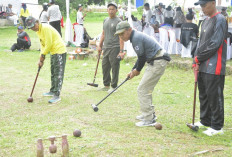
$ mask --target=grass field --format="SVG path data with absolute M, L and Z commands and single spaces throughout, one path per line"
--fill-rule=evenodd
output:
M 62 100 L 59 104 L 51 105 L 46 102 L 50 99 L 42 96 L 42 93 L 48 91 L 50 87 L 50 58 L 48 54 L 44 66 L 41 70 L 33 96 L 34 100 L 31 104 L 27 103 L 27 99 L 30 94 L 37 70 L 37 63 L 39 56 L 39 41 L 34 32 L 28 31 L 32 40 L 32 46 L 31 50 L 20 53 L 16 52 L 12 53 L 7 51 L 16 39 L 16 31 L 14 27 L 8 28 L 0 28 L 0 108 L 0 157 L 29 157 L 36 156 L 36 142 L 38 138 L 47 138 L 52 135 L 59 136 L 63 134 L 68 134 L 68 138 L 70 150 L 70 156 L 75 157 L 82 156 L 188 156 L 200 151 L 223 148 L 223 151 L 208 153 L 202 156 L 231 156 L 232 152 L 232 112 L 231 107 L 232 103 L 232 80 L 231 76 L 226 76 L 225 91 L 225 134 L 220 136 L 210 137 L 203 135 L 201 130 L 197 133 L 190 130 L 184 123 L 191 122 L 192 112 L 193 92 L 194 82 L 191 70 L 186 71 L 181 69 L 168 67 L 165 73 L 156 87 L 153 93 L 153 102 L 158 120 L 163 126 L 163 130 L 159 131 L 152 127 L 139 128 L 134 125 L 136 116 L 140 114 L 136 90 L 143 73 L 139 76 L 127 82 L 115 93 L 103 102 L 99 107 L 99 112 L 95 113 L 92 109 L 90 104 L 96 103 L 108 94 L 97 90 L 97 88 L 87 86 L 86 82 L 92 82 L 96 64 L 96 60 L 92 59 L 78 60 L 71 61 L 67 60 L 63 87 L 61 95 Z M 91 35 L 92 36 L 99 34 L 102 29 L 102 22 L 92 22 L 84 24 Z M 122 61 L 120 70 L 119 83 L 123 81 L 133 65 L 133 62 L 128 62 Z M 55 155 L 50 155 L 48 151 L 49 141 L 44 141 L 45 152 L 45 156 L 57 156 L 61 156 L 61 139 L 57 139 L 56 143 L 58 147 L 58 153 Z M 81 138 L 76 138 L 72 136 L 72 131 L 78 127 L 82 132 Z M 102 88 L 102 72 L 100 66 L 96 81 Z M 196 118 L 197 122 L 199 119 L 199 102 L 197 100 Z

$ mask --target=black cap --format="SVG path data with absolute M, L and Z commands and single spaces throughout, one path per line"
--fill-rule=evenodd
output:
M 198 2 L 194 3 L 194 5 L 197 5 L 206 4 L 207 2 L 214 1 L 216 0 L 199 0 Z
M 107 8 L 111 6 L 114 6 L 117 10 L 117 4 L 113 2 L 110 2 L 107 6 Z

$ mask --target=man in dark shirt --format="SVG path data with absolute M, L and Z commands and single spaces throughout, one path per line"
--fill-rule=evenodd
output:
M 195 54 L 193 53 L 195 50 L 197 44 L 197 40 L 199 33 L 199 29 L 197 25 L 193 23 L 192 24 L 193 16 L 192 14 L 188 14 L 186 15 L 187 23 L 182 24 L 181 29 L 180 43 L 185 47 L 186 47 L 187 49 L 192 40 L 192 44 L 191 47 L 189 47 L 190 48 L 194 49 L 194 51 L 192 51 L 191 55 L 193 56 Z
M 226 60 L 227 48 L 226 39 L 228 30 L 226 21 L 223 15 L 217 12 L 215 0 L 200 0 L 194 5 L 201 5 L 202 10 L 207 17 L 203 22 L 201 28 L 201 32 L 196 54 L 194 60 L 195 63 L 193 64 L 194 70 L 199 71 L 198 78 L 198 82 L 200 105 L 200 122 L 194 124 L 200 127 L 209 127 L 206 131 L 202 132 L 207 135 L 212 136 L 218 134 L 223 134 L 224 116 L 224 98 L 223 94 L 225 79 Z
M 138 57 L 137 61 L 131 72 L 127 75 L 131 79 L 135 76 L 139 75 L 146 62 L 148 63 L 142 79 L 139 85 L 138 90 L 138 98 L 140 103 L 141 111 L 142 115 L 136 117 L 136 119 L 141 121 L 136 123 L 136 126 L 142 127 L 145 126 L 154 126 L 156 122 L 156 117 L 154 113 L 154 107 L 152 103 L 152 93 L 156 85 L 163 74 L 166 68 L 167 60 L 165 60 L 163 52 L 161 47 L 156 40 L 149 36 L 143 33 L 134 30 L 133 31 L 128 22 L 124 21 L 118 24 L 116 28 L 116 32 L 115 34 L 119 36 L 122 41 L 127 42 L 129 39 Z M 169 59 L 168 56 L 165 57 Z
M 117 10 L 117 5 L 114 3 L 109 3 L 107 7 L 108 7 L 108 11 L 109 17 L 104 20 L 103 27 L 103 31 L 101 36 L 99 45 L 98 50 L 99 53 L 101 53 L 103 48 L 102 71 L 103 69 L 103 82 L 104 86 L 101 90 L 110 92 L 115 88 L 117 87 L 119 73 L 120 65 L 120 60 L 116 57 L 120 55 L 123 60 L 125 54 L 123 51 L 124 46 L 124 42 L 120 40 L 118 36 L 114 36 L 114 35 L 116 31 L 116 26 L 121 20 L 120 18 L 116 16 Z M 110 72 L 112 68 L 112 80 L 111 78 Z M 112 88 L 110 90 L 110 84 Z
M 17 48 L 18 52 L 23 52 L 25 48 L 26 49 L 29 49 L 31 45 L 31 41 L 30 38 L 26 32 L 25 33 L 22 26 L 19 26 L 18 29 L 17 34 L 18 38 L 17 39 L 17 43 L 13 44 L 11 48 L 11 50 L 12 52 L 16 50 Z

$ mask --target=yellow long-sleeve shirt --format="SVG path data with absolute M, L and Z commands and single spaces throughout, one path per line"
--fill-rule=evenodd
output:
M 20 18 L 21 16 L 26 17 L 30 16 L 28 9 L 26 9 L 25 13 L 23 8 L 21 8 L 20 14 Z
M 39 24 L 39 31 L 36 32 L 40 40 L 41 48 L 41 53 L 39 53 L 44 55 L 48 54 L 50 52 L 51 55 L 57 54 L 61 54 L 66 53 L 66 48 L 64 43 L 60 35 L 56 29 L 51 26 L 47 24 Z

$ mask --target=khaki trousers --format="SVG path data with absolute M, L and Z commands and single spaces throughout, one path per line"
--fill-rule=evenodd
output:
M 140 104 L 141 112 L 147 122 L 153 119 L 154 107 L 152 103 L 152 93 L 156 85 L 161 77 L 164 73 L 167 63 L 167 61 L 162 59 L 160 60 L 155 60 L 153 65 L 149 64 L 147 64 L 147 66 L 141 81 L 140 82 L 140 83 L 137 90 L 138 96 L 138 97 Z M 158 57 L 157 55 L 156 57 Z

